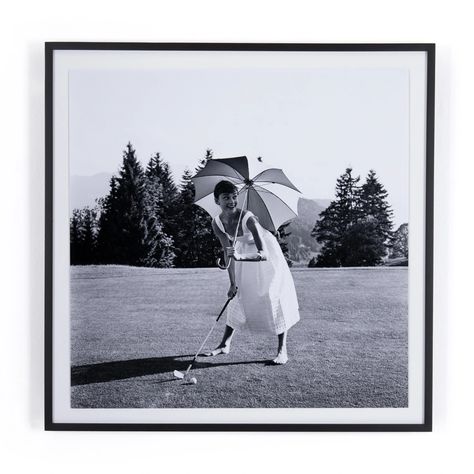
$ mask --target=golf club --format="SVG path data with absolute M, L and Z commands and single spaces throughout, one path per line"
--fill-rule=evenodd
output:
M 192 368 L 195 362 L 201 351 L 214 329 L 225 310 L 232 299 L 234 298 L 235 294 L 228 298 L 226 302 L 221 311 L 217 317 L 210 330 L 193 358 L 191 362 L 184 373 L 177 370 L 176 369 L 173 373 L 176 378 L 181 379 L 185 381 L 188 374 Z M 196 384 L 197 382 L 196 378 L 193 377 L 191 380 L 192 383 Z

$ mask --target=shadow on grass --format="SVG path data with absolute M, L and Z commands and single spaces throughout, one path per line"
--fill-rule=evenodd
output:
M 173 372 L 174 370 L 185 371 L 190 363 L 189 357 L 194 357 L 190 355 L 175 356 L 117 361 L 86 365 L 71 367 L 71 385 L 74 386 L 113 381 L 144 376 Z M 267 364 L 268 360 L 256 360 L 236 362 L 212 363 L 203 362 L 200 360 L 195 363 L 195 367 L 200 369 L 213 367 L 250 364 Z M 163 381 L 164 382 L 175 379 L 168 379 Z

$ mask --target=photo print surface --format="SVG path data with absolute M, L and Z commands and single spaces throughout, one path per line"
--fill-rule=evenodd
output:
M 69 76 L 71 201 L 71 406 L 77 408 L 171 408 L 406 407 L 408 403 L 408 154 L 409 126 L 408 74 L 407 70 L 326 69 L 215 69 L 210 70 L 126 71 L 73 71 Z M 271 364 L 278 353 L 277 328 L 264 329 L 267 304 L 279 305 L 281 295 L 269 295 L 269 284 L 259 274 L 259 266 L 272 273 L 268 263 L 239 262 L 243 272 L 241 298 L 247 317 L 257 322 L 241 331 L 237 324 L 228 353 L 199 357 L 191 370 L 199 383 L 192 387 L 180 386 L 171 375 L 186 368 L 226 300 L 230 283 L 228 273 L 215 265 L 223 249 L 212 227 L 212 216 L 193 203 L 193 176 L 211 160 L 246 155 L 251 168 L 281 168 L 301 192 L 294 217 L 282 225 L 277 239 L 292 276 L 279 284 L 280 275 L 269 275 L 282 293 L 295 281 L 300 320 L 287 330 L 287 365 Z M 233 304 L 208 340 L 207 352 L 219 347 Z M 246 286 L 261 285 L 253 295 Z

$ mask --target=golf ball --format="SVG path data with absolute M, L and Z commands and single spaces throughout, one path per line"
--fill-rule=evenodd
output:
M 197 379 L 194 377 L 190 379 L 190 382 L 193 384 L 197 384 Z

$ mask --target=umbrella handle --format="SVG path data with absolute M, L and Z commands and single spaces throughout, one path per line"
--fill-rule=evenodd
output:
M 232 245 L 233 248 L 235 248 L 236 240 L 240 223 L 241 221 L 243 212 L 246 204 L 248 200 L 248 191 L 247 189 L 247 194 L 245 197 L 244 201 L 239 217 Z M 231 257 L 228 258 L 228 261 L 226 265 L 221 263 L 221 258 L 219 257 L 216 261 L 218 267 L 223 270 L 227 270 L 230 266 L 231 261 Z
M 231 261 L 230 257 L 227 264 L 223 263 L 222 264 L 222 260 L 219 256 L 216 261 L 217 266 L 222 270 L 226 270 L 229 268 Z

